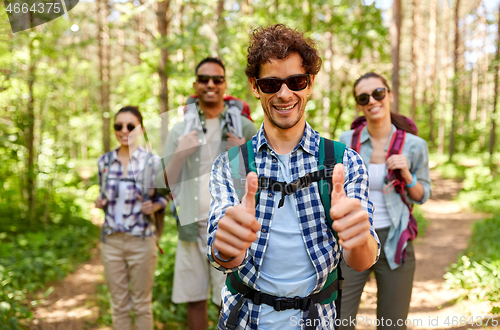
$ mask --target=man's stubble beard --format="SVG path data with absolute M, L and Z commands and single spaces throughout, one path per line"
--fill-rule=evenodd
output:
M 270 122 L 272 124 L 278 128 L 283 130 L 292 128 L 297 125 L 304 116 L 305 114 L 305 105 L 304 107 L 299 113 L 299 115 L 297 119 L 293 124 L 285 126 L 283 126 L 279 124 L 275 121 L 271 115 L 272 112 L 271 112 L 268 107 L 267 111 L 265 111 Z

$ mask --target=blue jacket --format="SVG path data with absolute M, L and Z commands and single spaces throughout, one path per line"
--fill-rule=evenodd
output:
M 424 194 L 421 201 L 415 201 L 407 194 L 407 201 L 411 203 L 422 204 L 430 198 L 431 194 L 431 184 L 428 163 L 428 147 L 426 141 L 419 137 L 407 132 L 402 154 L 407 158 L 409 168 L 411 173 L 416 175 L 417 179 L 422 185 L 424 190 Z M 395 260 L 397 244 L 401 235 L 408 225 L 410 213 L 408 208 L 402 200 L 400 195 L 394 189 L 389 193 L 384 195 L 386 206 L 392 222 L 384 248 L 384 251 L 391 269 L 395 269 L 400 266 Z M 369 164 L 373 150 L 371 139 L 366 125 L 361 132 L 360 141 L 361 145 L 359 153 L 365 164 Z M 351 141 L 354 130 L 350 130 L 341 134 L 339 141 L 350 147 Z M 387 152 L 392 136 L 396 131 L 396 127 L 392 125 L 391 137 L 385 150 Z

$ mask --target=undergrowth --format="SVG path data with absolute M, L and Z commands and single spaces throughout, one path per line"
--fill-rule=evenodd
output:
M 463 190 L 458 197 L 459 201 L 470 206 L 473 210 L 492 213 L 494 217 L 474 223 L 473 232 L 467 248 L 459 258 L 457 263 L 453 264 L 445 275 L 447 287 L 463 289 L 467 292 L 460 298 L 476 301 L 488 300 L 491 304 L 491 313 L 500 315 L 500 239 L 500 190 L 500 175 L 493 176 L 488 166 L 478 165 L 466 169 Z

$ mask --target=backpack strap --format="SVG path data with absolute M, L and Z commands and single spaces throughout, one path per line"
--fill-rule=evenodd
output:
M 358 125 L 354 130 L 351 140 L 351 148 L 358 153 L 359 153 L 361 144 L 360 139 L 361 133 L 363 129 L 366 125 L 366 121 Z
M 251 139 L 244 144 L 230 148 L 228 151 L 228 156 L 230 164 L 231 172 L 235 189 L 240 201 L 241 201 L 245 193 L 246 179 L 247 174 L 251 171 L 257 173 L 257 170 L 255 164 L 255 158 L 252 141 Z M 259 198 L 259 188 L 255 196 L 256 204 L 258 204 Z
M 243 283 L 237 271 L 228 274 L 226 281 L 227 288 L 233 294 L 239 293 L 243 295 L 231 310 L 226 325 L 229 329 L 237 329 L 239 312 L 246 298 L 250 299 L 256 304 L 264 303 L 273 306 L 277 311 L 291 308 L 300 309 L 306 305 L 309 312 L 308 319 L 313 320 L 320 318 L 315 303 L 326 304 L 336 301 L 337 317 L 340 317 L 341 295 L 343 280 L 340 267 L 338 265 L 329 275 L 321 291 L 313 295 L 303 298 L 297 298 L 277 297 L 256 291 Z M 332 175 L 335 164 L 342 163 L 346 146 L 339 142 L 320 138 L 318 171 L 310 173 L 291 183 L 279 182 L 270 178 L 259 177 L 259 188 L 256 197 L 256 205 L 258 201 L 259 191 L 263 189 L 271 189 L 275 191 L 281 191 L 283 197 L 278 206 L 283 205 L 284 197 L 317 181 L 329 228 L 331 228 L 337 241 L 338 236 L 331 226 L 333 222 L 328 211 L 331 207 Z M 229 149 L 228 154 L 232 176 L 236 191 L 241 201 L 246 183 L 246 175 L 251 171 L 256 172 L 255 158 L 252 141 L 249 141 L 245 144 Z M 313 327 L 306 327 L 307 330 L 315 328 Z
M 319 148 L 319 156 L 318 167 L 320 171 L 325 171 L 325 177 L 320 180 L 319 185 L 319 189 L 322 203 L 325 210 L 325 213 L 330 229 L 333 222 L 328 211 L 331 207 L 332 176 L 334 166 L 338 163 L 343 163 L 343 156 L 346 148 L 345 144 L 327 139 L 321 137 Z M 334 230 L 334 234 L 337 240 L 337 234 Z
M 406 181 L 403 179 L 399 170 L 389 170 L 385 180 L 394 184 L 394 188 L 408 208 L 410 213 L 408 225 L 399 238 L 395 255 L 395 263 L 400 264 L 405 261 L 406 251 L 403 247 L 408 240 L 414 240 L 418 234 L 418 228 L 416 220 L 413 215 L 413 205 L 407 201 L 405 189 Z M 401 154 L 404 145 L 407 132 L 399 129 L 393 135 L 388 149 L 387 158 L 393 155 Z
M 103 199 L 107 198 L 105 192 L 110 166 L 110 159 L 112 150 L 104 154 L 104 166 L 102 176 L 100 191 L 101 195 L 101 199 Z

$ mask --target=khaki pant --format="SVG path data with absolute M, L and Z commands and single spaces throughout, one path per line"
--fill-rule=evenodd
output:
M 377 318 L 379 321 L 384 320 L 377 328 L 379 330 L 404 330 L 408 328 L 404 324 L 408 314 L 411 297 L 416 262 L 414 254 L 413 244 L 409 240 L 406 250 L 406 258 L 404 264 L 393 270 L 390 269 L 383 249 L 388 234 L 389 228 L 383 228 L 376 231 L 381 243 L 381 251 L 379 259 L 370 269 L 363 272 L 358 272 L 347 266 L 343 260 L 341 264 L 344 281 L 342 292 L 341 309 L 341 318 L 345 324 L 339 327 L 340 330 L 353 330 L 355 322 L 350 320 L 356 320 L 359 305 L 362 292 L 371 271 L 375 272 L 375 276 L 377 283 Z M 365 323 L 365 319 L 360 323 Z
M 154 277 L 154 271 L 158 260 L 155 237 L 154 236 L 142 238 L 122 233 L 107 235 L 101 249 L 101 255 L 105 270 L 106 279 L 111 298 L 113 326 L 115 330 L 132 330 L 130 311 L 134 311 L 136 330 L 153 330 L 152 299 L 152 289 Z

